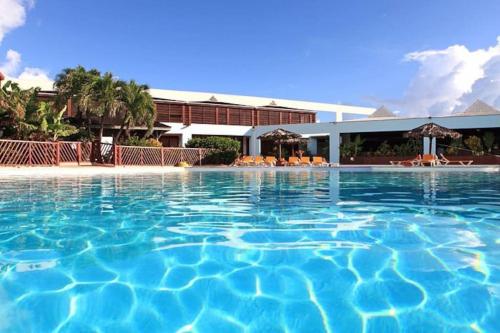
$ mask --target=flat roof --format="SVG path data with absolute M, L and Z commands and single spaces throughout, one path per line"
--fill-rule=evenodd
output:
M 149 90 L 153 98 L 184 102 L 189 103 L 220 103 L 235 104 L 244 106 L 297 109 L 307 111 L 335 112 L 363 115 L 371 115 L 375 110 L 375 108 L 328 103 L 275 98 L 237 95 L 208 92 L 182 91 L 176 90 L 155 89 L 153 88 Z M 47 93 L 54 91 L 52 83 L 45 80 L 21 80 L 9 77 L 4 80 L 10 80 L 17 83 L 23 88 L 39 87 L 43 91 Z
M 353 106 L 340 104 L 324 103 L 317 102 L 274 98 L 268 97 L 262 97 L 224 94 L 208 92 L 201 92 L 170 90 L 158 89 L 150 89 L 151 95 L 155 98 L 159 98 L 163 99 L 181 101 L 189 103 L 198 102 L 223 103 L 243 105 L 257 107 L 284 108 L 296 109 L 312 111 L 331 112 L 338 112 L 351 114 L 368 115 L 372 114 L 376 108 Z

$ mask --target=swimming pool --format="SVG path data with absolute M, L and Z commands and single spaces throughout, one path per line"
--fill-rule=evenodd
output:
M 0 332 L 372 332 L 498 332 L 500 327 L 500 177 L 499 173 L 435 172 L 401 173 L 377 172 L 344 172 L 336 170 L 258 171 L 212 172 L 193 170 L 185 173 L 91 177 L 8 178 L 0 182 Z

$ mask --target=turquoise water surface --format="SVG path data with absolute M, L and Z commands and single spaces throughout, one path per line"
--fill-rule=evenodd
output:
M 0 179 L 0 332 L 304 332 L 500 332 L 500 177 L 498 173 L 468 172 L 344 172 L 324 170 L 272 171 L 194 171 L 160 175 Z

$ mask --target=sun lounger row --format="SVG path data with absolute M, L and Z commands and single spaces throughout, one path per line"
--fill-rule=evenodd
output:
M 398 161 L 390 161 L 391 165 L 406 166 L 425 166 L 427 165 L 432 166 L 436 166 L 440 165 L 445 166 L 455 164 L 465 166 L 470 166 L 473 162 L 473 160 L 450 160 L 440 153 L 441 158 L 438 158 L 438 156 L 431 154 L 425 154 L 423 155 L 417 155 L 414 159 L 410 160 Z
M 313 156 L 311 161 L 311 157 L 307 156 L 300 157 L 292 157 L 294 156 L 288 158 L 288 160 L 282 159 L 279 163 L 279 165 L 294 166 L 329 166 L 329 163 L 323 157 L 319 156 Z M 267 157 L 259 156 L 243 156 L 235 162 L 235 166 L 275 166 L 278 164 L 278 160 L 273 156 L 265 156 Z

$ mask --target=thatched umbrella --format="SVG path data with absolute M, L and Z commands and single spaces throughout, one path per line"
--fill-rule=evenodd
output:
M 281 148 L 282 144 L 290 144 L 297 143 L 303 141 L 302 136 L 299 134 L 279 128 L 278 129 L 265 133 L 258 137 L 258 139 L 265 140 L 270 140 L 274 141 L 274 143 L 279 145 L 279 158 L 281 161 L 282 155 Z
M 432 145 L 432 138 L 441 138 L 450 137 L 454 139 L 461 138 L 462 134 L 458 132 L 433 123 L 429 123 L 413 129 L 406 133 L 406 137 L 416 138 L 429 137 Z

